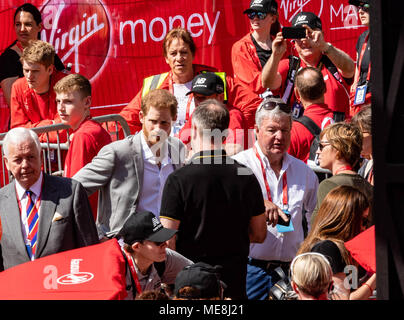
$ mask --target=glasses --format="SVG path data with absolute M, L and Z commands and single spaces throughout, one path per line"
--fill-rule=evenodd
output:
M 366 3 L 362 3 L 358 5 L 358 9 L 361 9 L 365 12 L 369 12 L 370 6 L 370 5 Z
M 278 102 L 270 101 L 266 101 L 264 100 L 261 104 L 258 109 L 258 113 L 261 109 L 268 110 L 272 110 L 276 108 L 277 107 L 279 107 L 280 110 L 286 113 L 291 113 L 291 107 L 287 104 Z
M 322 151 L 326 146 L 331 145 L 331 143 L 325 142 L 320 142 L 318 146 L 319 150 Z
M 258 12 L 255 11 L 247 13 L 248 18 L 251 20 L 252 20 L 257 16 L 259 20 L 264 20 L 266 18 L 267 14 L 267 13 L 262 12 Z

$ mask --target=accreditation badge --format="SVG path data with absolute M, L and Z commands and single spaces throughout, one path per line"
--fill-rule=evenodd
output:
M 355 105 L 359 105 L 364 103 L 365 101 L 367 89 L 367 84 L 360 86 L 357 87 L 355 95 L 354 104 Z

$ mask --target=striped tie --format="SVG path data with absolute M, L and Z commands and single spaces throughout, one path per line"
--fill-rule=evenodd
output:
M 34 193 L 30 190 L 27 190 L 26 193 L 28 198 L 27 209 L 27 220 L 29 232 L 28 233 L 28 237 L 27 237 L 30 243 L 29 249 L 30 257 L 35 257 L 35 253 L 37 244 L 37 236 L 38 226 L 39 220 L 38 211 L 35 204 L 32 199 L 32 194 Z

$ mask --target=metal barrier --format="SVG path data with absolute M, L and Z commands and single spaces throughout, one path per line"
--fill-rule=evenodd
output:
M 46 173 L 56 175 L 63 175 L 64 158 L 70 146 L 70 137 L 68 132 L 69 126 L 64 124 L 54 124 L 49 126 L 30 128 L 37 134 L 42 136 L 42 140 L 46 140 L 41 143 L 43 159 L 43 171 Z M 110 114 L 91 118 L 95 121 L 101 124 L 110 134 L 113 141 L 119 140 L 130 135 L 130 129 L 125 119 L 118 114 Z M 1 155 L 2 167 L 2 178 L 0 182 L 2 187 L 11 181 L 11 176 L 6 167 L 4 162 L 3 141 L 2 141 L 7 133 L 0 133 L 0 140 Z M 49 134 L 56 135 L 56 141 L 51 141 Z M 66 140 L 61 137 L 62 133 L 68 135 Z

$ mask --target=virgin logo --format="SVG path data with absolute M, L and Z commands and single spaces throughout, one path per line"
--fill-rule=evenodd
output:
M 286 25 L 290 25 L 289 24 L 295 15 L 301 12 L 311 12 L 315 13 L 320 18 L 323 10 L 323 0 L 316 1 L 310 0 L 282 0 L 280 2 L 279 11 L 283 13 L 284 17 L 284 21 L 287 22 Z
M 111 44 L 110 35 L 111 30 L 107 12 L 104 6 L 100 0 L 93 0 L 84 2 L 79 0 L 49 0 L 42 6 L 42 12 L 44 28 L 41 32 L 41 39 L 48 42 L 54 46 L 57 54 L 65 65 L 72 63 L 72 72 L 81 74 L 93 81 L 100 74 L 107 59 Z
M 90 281 L 94 276 L 92 273 L 82 272 L 75 274 L 68 274 L 58 278 L 57 281 L 60 284 L 67 285 L 78 284 Z
M 79 270 L 79 266 L 82 259 L 73 259 L 71 260 L 70 269 L 70 273 L 62 276 L 57 279 L 57 283 L 65 285 L 70 285 L 84 283 L 89 281 L 93 279 L 95 275 L 89 272 L 80 272 Z

